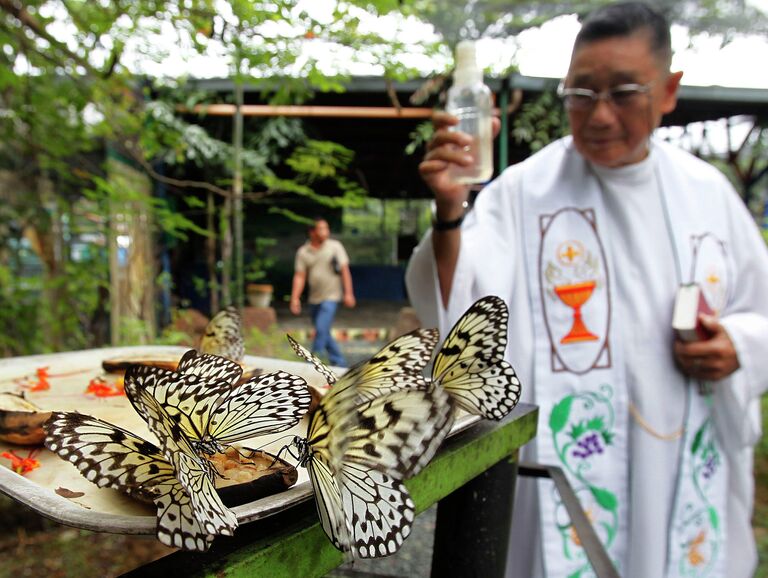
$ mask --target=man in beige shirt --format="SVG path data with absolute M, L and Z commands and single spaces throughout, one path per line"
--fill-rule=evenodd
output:
M 305 284 L 309 285 L 308 299 L 315 336 L 312 348 L 313 353 L 321 355 L 327 351 L 329 362 L 335 366 L 346 367 L 346 362 L 338 345 L 331 335 L 331 328 L 339 302 L 342 301 L 346 307 L 354 307 L 356 303 L 353 291 L 348 256 L 341 242 L 330 238 L 330 230 L 327 221 L 317 217 L 309 231 L 309 239 L 296 253 L 290 308 L 291 312 L 295 315 L 301 314 L 301 297 Z

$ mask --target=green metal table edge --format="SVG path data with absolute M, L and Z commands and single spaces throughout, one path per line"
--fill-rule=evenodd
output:
M 284 578 L 323 576 L 346 561 L 344 555 L 331 544 L 321 528 L 315 509 L 314 501 L 310 500 L 268 518 L 239 527 L 234 537 L 218 537 L 207 553 L 177 552 L 134 570 L 124 576 L 162 576 L 182 574 L 186 576 L 244 577 L 265 576 L 272 578 Z M 528 404 L 520 404 L 501 422 L 481 421 L 462 432 L 448 439 L 433 460 L 416 476 L 405 482 L 416 507 L 419 514 L 501 461 L 516 459 L 519 448 L 535 437 L 538 417 L 538 407 Z

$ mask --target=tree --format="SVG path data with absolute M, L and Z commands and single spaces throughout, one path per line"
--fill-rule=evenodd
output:
M 550 19 L 566 14 L 576 14 L 583 16 L 596 7 L 610 2 L 606 0 L 547 2 L 497 0 L 414 0 L 403 2 L 403 12 L 417 17 L 432 24 L 445 43 L 452 48 L 460 39 L 499 38 L 514 36 L 529 28 L 540 26 Z M 692 36 L 702 33 L 721 35 L 725 42 L 739 34 L 762 34 L 768 31 L 768 18 L 764 12 L 742 0 L 707 0 L 703 1 L 649 0 L 650 4 L 661 10 L 672 22 L 687 27 Z
M 386 74 L 393 79 L 408 73 L 396 52 L 403 44 L 387 42 L 376 33 L 361 30 L 364 11 L 352 1 L 330 4 L 330 13 L 318 14 L 311 3 L 289 0 L 264 3 L 239 0 L 0 0 L 0 165 L 2 182 L 14 184 L 1 191 L 4 203 L 0 218 L 0 277 L 11 278 L 24 269 L 18 259 L 28 247 L 37 255 L 43 269 L 40 275 L 30 273 L 28 283 L 3 284 L 0 312 L 5 331 L 18 322 L 16 305 L 24 303 L 34 326 L 27 340 L 0 343 L 4 354 L 91 346 L 106 301 L 107 273 L 105 250 L 82 252 L 73 260 L 70 224 L 88 225 L 103 240 L 108 239 L 110 207 L 145 206 L 165 233 L 182 237 L 190 234 L 215 235 L 228 263 L 233 202 L 289 192 L 329 203 L 350 202 L 365 192 L 343 172 L 350 153 L 341 147 L 305 139 L 299 126 L 277 119 L 262 124 L 264 138 L 250 148 L 222 141 L 175 113 L 183 91 L 180 80 L 159 81 L 142 74 L 183 46 L 194 55 L 214 50 L 229 63 L 229 73 L 238 86 L 257 80 L 273 102 L 300 102 L 317 90 L 342 90 L 343 74 L 324 72 L 320 63 L 324 50 L 314 50 L 314 45 L 353 53 L 364 44 L 378 53 Z M 103 152 L 108 147 L 171 191 L 173 199 L 154 197 L 149 190 L 127 190 L 108 178 Z M 224 211 L 220 230 L 198 228 L 177 209 L 201 204 Z M 327 199 L 313 192 L 317 178 L 337 178 L 345 199 Z M 194 181 L 168 173 L 189 163 L 201 165 L 214 180 Z M 280 177 L 268 159 L 274 156 L 278 139 L 294 175 Z M 372 13 L 392 11 L 395 2 L 364 3 Z

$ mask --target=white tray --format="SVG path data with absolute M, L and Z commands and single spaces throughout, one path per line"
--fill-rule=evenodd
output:
M 0 459 L 0 491 L 37 512 L 60 523 L 89 530 L 129 534 L 155 534 L 156 518 L 154 509 L 114 489 L 99 488 L 82 477 L 74 466 L 62 460 L 45 448 L 36 456 L 41 466 L 23 476 L 11 471 L 9 459 Z M 84 394 L 89 382 L 93 377 L 104 376 L 108 381 L 116 379 L 116 374 L 105 374 L 100 366 L 103 359 L 140 356 L 178 359 L 188 349 L 183 347 L 142 346 L 138 347 L 106 348 L 46 355 L 20 357 L 0 360 L 0 391 L 20 391 L 19 382 L 27 376 L 33 379 L 37 368 L 48 367 L 51 387 L 46 391 L 28 393 L 27 398 L 45 410 L 76 411 L 94 416 L 129 430 L 146 439 L 154 441 L 145 424 L 133 409 L 125 396 L 100 398 Z M 261 519 L 311 498 L 312 492 L 305 468 L 297 468 L 299 476 L 297 484 L 285 491 L 231 508 L 241 523 Z M 259 368 L 266 372 L 282 370 L 304 377 L 311 385 L 322 388 L 325 384 L 321 376 L 307 363 L 252 356 L 245 356 L 246 369 Z M 306 436 L 306 419 L 289 431 L 248 441 L 241 444 L 275 453 L 288 444 L 295 435 Z M 465 415 L 456 420 L 451 435 L 466 428 L 480 418 Z M 14 445 L 0 441 L 0 453 L 11 450 L 25 457 L 32 447 Z M 67 498 L 57 493 L 57 489 L 70 490 L 61 493 L 78 497 Z

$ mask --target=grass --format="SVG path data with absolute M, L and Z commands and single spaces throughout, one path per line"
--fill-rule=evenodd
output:
M 754 466 L 755 484 L 755 505 L 753 517 L 753 523 L 759 558 L 759 564 L 754 578 L 768 578 L 768 396 L 763 396 L 762 403 L 763 437 L 755 448 L 755 462 Z
M 66 527 L 46 519 L 0 494 L 0 527 L 4 528 L 0 536 L 0 578 L 17 578 L 45 576 L 49 578 L 91 578 L 116 576 L 174 551 L 164 546 L 153 536 L 136 536 L 98 533 Z

